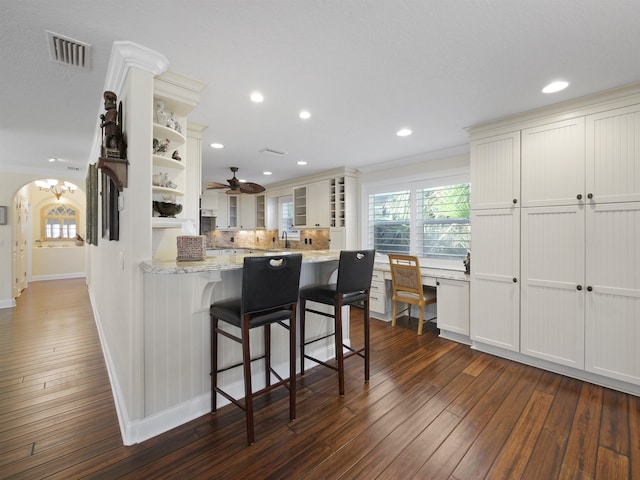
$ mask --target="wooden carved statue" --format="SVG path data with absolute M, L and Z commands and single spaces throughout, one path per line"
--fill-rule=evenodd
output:
M 116 105 L 117 97 L 115 93 L 110 91 L 105 91 L 103 96 L 106 113 L 100 115 L 102 134 L 102 157 L 107 158 L 126 158 L 125 151 L 125 143 L 123 137 L 121 122 L 121 114 Z

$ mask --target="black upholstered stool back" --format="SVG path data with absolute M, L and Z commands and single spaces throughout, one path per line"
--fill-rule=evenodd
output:
M 300 254 L 275 257 L 244 257 L 242 284 L 242 313 L 254 313 L 298 302 L 299 282 L 302 258 Z
M 375 250 L 359 250 L 357 251 L 341 251 L 339 265 L 336 290 L 336 294 L 342 294 L 353 293 L 368 290 L 370 289 L 375 255 Z

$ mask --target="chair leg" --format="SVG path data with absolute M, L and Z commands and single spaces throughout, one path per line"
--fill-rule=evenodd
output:
M 297 321 L 296 316 L 296 306 L 295 303 L 292 307 L 292 317 L 290 321 L 289 336 L 290 350 L 289 348 L 290 362 L 290 389 L 289 387 L 290 395 L 290 421 L 294 420 L 296 417 L 296 342 L 297 338 L 296 333 L 296 325 Z
M 300 349 L 301 375 L 305 375 L 305 359 L 304 355 L 305 345 L 305 323 L 306 303 L 306 299 L 300 299 Z
M 345 393 L 344 378 L 344 358 L 343 343 L 342 320 L 342 303 L 340 298 L 338 298 L 334 306 L 335 312 L 334 311 L 335 327 L 335 339 L 336 357 L 339 381 L 339 395 L 343 397 Z
M 424 309 L 424 305 L 420 305 L 419 309 L 418 328 L 418 335 L 422 335 L 423 327 Z
M 251 380 L 251 361 L 250 350 L 249 327 L 249 318 L 246 314 L 242 321 L 241 333 L 243 356 L 243 369 L 245 389 L 245 410 L 247 433 L 248 444 L 252 446 L 255 442 L 253 414 L 253 400 Z
M 391 322 L 392 327 L 395 327 L 396 326 L 397 306 L 397 301 L 394 299 L 392 302 L 392 324 Z
M 365 356 L 364 360 L 365 364 L 364 368 L 365 378 L 365 382 L 369 382 L 370 372 L 370 301 L 368 296 L 364 303 L 364 340 Z
M 218 320 L 212 317 L 211 320 L 211 371 L 210 375 L 211 379 L 211 413 L 215 413 L 217 410 L 217 394 L 216 390 L 217 384 L 217 343 L 218 337 L 217 330 Z
M 271 355 L 271 324 L 265 324 L 264 327 L 264 343 L 265 365 L 265 386 L 271 386 L 271 361 L 270 363 Z

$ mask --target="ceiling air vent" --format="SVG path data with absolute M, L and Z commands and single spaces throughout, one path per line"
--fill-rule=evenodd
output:
M 284 155 L 288 152 L 284 151 L 281 151 L 269 148 L 264 148 L 260 150 L 259 153 L 268 153 L 278 155 Z
M 84 69 L 90 69 L 90 45 L 50 31 L 46 31 L 50 58 L 54 62 L 69 65 Z

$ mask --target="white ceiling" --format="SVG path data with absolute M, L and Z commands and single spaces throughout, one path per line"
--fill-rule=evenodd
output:
M 467 140 L 466 126 L 639 81 L 640 1 L 630 0 L 229 0 L 176 1 L 138 0 L 0 0 L 0 168 L 36 170 L 59 177 L 73 176 L 68 166 L 81 168 L 75 178 L 83 178 L 97 128 L 98 115 L 102 112 L 102 91 L 112 87 L 103 84 L 113 41 L 130 40 L 165 55 L 172 70 L 208 83 L 200 103 L 190 118 L 209 127 L 204 133 L 203 181 L 223 181 L 230 177 L 229 166 L 240 166 L 239 178 L 265 184 L 342 166 L 373 170 L 432 156 L 434 152 L 463 150 Z M 92 68 L 86 72 L 49 61 L 45 29 L 91 44 Z M 541 94 L 541 88 L 555 78 L 570 81 L 569 89 L 552 95 Z M 266 98 L 262 104 L 252 104 L 248 98 L 251 91 L 260 90 Z M 258 153 L 266 147 L 289 152 L 281 157 Z M 394 134 L 401 126 L 413 129 L 413 136 L 401 138 Z M 303 107 L 313 114 L 306 122 L 297 117 Z M 225 144 L 223 151 L 207 147 L 213 141 Z M 307 160 L 307 167 L 296 166 L 297 160 Z M 261 176 L 265 169 L 273 171 L 272 177 Z M 60 158 L 62 162 L 48 163 L 48 157 Z

